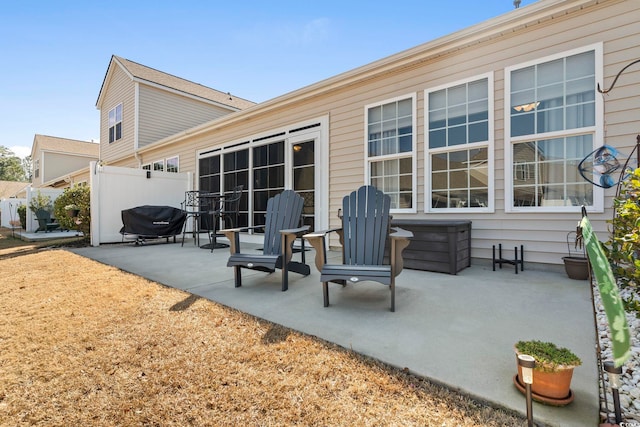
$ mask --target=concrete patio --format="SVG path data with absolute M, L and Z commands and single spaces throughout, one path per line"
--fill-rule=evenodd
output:
M 516 275 L 510 265 L 494 272 L 490 263 L 475 264 L 455 275 L 404 269 L 397 281 L 395 314 L 389 311 L 389 289 L 376 283 L 351 284 L 344 288 L 330 284 L 330 307 L 324 309 L 319 275 L 313 265 L 313 251 L 307 252 L 307 262 L 312 265 L 312 274 L 306 278 L 291 272 L 288 292 L 280 292 L 280 273 L 269 274 L 244 270 L 242 288 L 234 288 L 233 269 L 226 267 L 228 249 L 202 250 L 188 240 L 183 247 L 162 241 L 145 245 L 118 244 L 72 249 L 75 253 L 144 277 L 167 286 L 180 289 L 267 320 L 328 341 L 422 376 L 478 399 L 525 414 L 525 399 L 511 381 L 517 369 L 512 345 L 520 339 L 540 339 L 570 348 L 582 359 L 583 365 L 575 369 L 572 385 L 575 400 L 563 408 L 533 403 L 534 421 L 554 426 L 598 426 L 599 399 L 594 323 L 588 282 L 568 279 L 561 268 L 542 271 L 525 264 L 525 270 Z M 243 244 L 243 251 L 258 249 L 257 245 Z M 332 258 L 340 255 L 336 252 L 331 252 Z

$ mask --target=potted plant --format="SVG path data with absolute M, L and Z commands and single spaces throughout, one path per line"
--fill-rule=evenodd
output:
M 582 365 L 581 359 L 568 349 L 559 347 L 554 343 L 535 340 L 528 340 L 515 343 L 516 358 L 518 354 L 526 354 L 532 356 L 535 360 L 536 365 L 533 372 L 533 382 L 531 388 L 534 399 L 541 402 L 558 406 L 570 403 L 573 399 L 570 387 L 574 367 Z M 518 366 L 518 382 L 522 375 L 521 367 Z
M 80 210 L 78 206 L 75 204 L 69 204 L 64 207 L 64 209 L 66 212 L 68 217 L 72 218 L 76 218 L 78 215 Z

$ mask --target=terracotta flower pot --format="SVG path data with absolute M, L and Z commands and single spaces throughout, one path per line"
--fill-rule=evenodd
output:
M 73 218 L 77 217 L 79 214 L 79 209 L 70 209 L 66 211 L 68 217 Z
M 553 372 L 546 372 L 534 369 L 533 374 L 533 382 L 531 386 L 532 392 L 542 397 L 546 397 L 551 399 L 558 400 L 565 399 L 571 394 L 570 387 L 574 367 L 568 368 Z M 518 378 L 522 378 L 522 368 L 518 365 Z

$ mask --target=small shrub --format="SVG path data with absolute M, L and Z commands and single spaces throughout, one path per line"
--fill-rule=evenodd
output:
M 51 197 L 44 195 L 39 191 L 37 191 L 36 195 L 31 197 L 29 203 L 29 207 L 31 211 L 35 214 L 38 210 L 43 209 L 49 211 L 52 209 Z
M 554 371 L 561 367 L 574 367 L 582 364 L 582 360 L 567 348 L 558 348 L 555 344 L 548 342 L 544 342 L 536 340 L 520 341 L 516 343 L 515 348 L 521 354 L 526 354 L 532 356 L 536 362 L 536 369 L 547 371 Z
M 611 263 L 613 272 L 619 284 L 623 287 L 630 287 L 634 290 L 633 294 L 637 294 L 637 288 L 640 281 L 640 243 L 639 239 L 640 233 L 640 167 L 629 175 L 622 184 L 620 194 L 614 200 L 615 217 L 607 222 L 612 225 L 612 232 L 609 240 L 604 245 L 608 257 Z M 636 316 L 640 316 L 639 305 L 633 296 L 624 300 L 625 308 L 629 311 L 635 311 Z
M 26 219 L 27 209 L 26 205 L 22 204 L 20 204 L 17 208 L 17 213 L 19 217 L 20 222 L 22 229 L 26 229 Z
M 90 214 L 90 191 L 89 187 L 76 185 L 72 187 L 64 189 L 63 193 L 54 201 L 54 215 L 63 228 L 76 230 L 82 232 L 85 238 L 89 236 L 91 215 Z M 78 216 L 74 218 L 68 216 L 67 211 L 69 206 L 75 206 L 79 211 Z

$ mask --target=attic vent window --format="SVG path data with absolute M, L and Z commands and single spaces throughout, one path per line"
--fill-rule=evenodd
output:
M 122 104 L 118 104 L 118 105 L 109 111 L 108 119 L 109 121 L 109 143 L 122 139 Z

